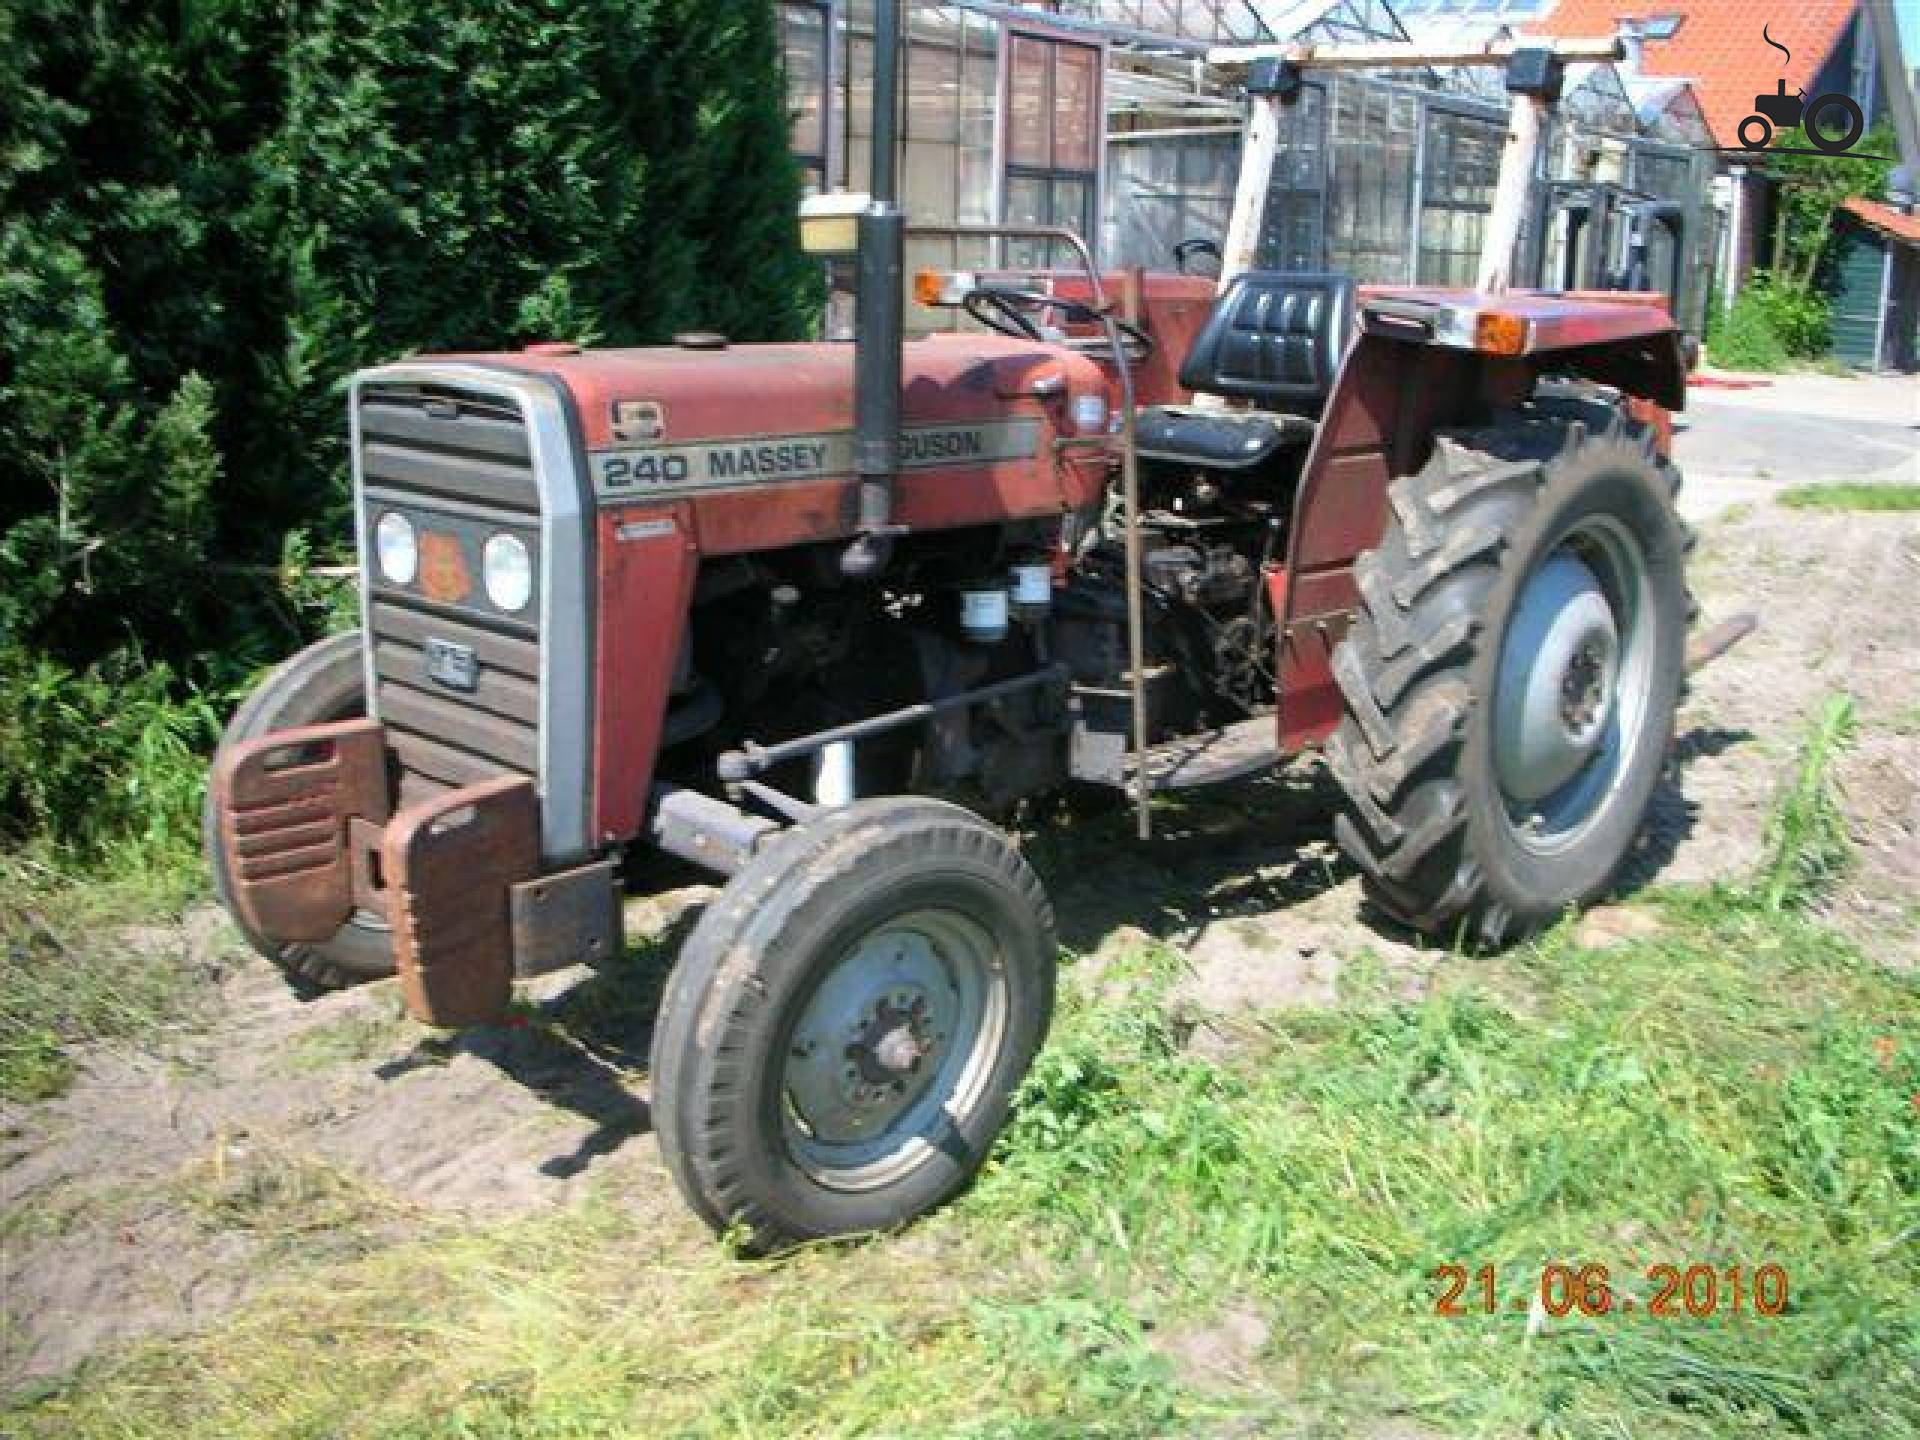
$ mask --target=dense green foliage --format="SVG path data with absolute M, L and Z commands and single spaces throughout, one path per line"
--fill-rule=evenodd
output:
M 809 323 L 811 272 L 793 243 L 798 180 L 789 160 L 771 4 L 661 0 L 508 0 L 478 8 L 445 0 L 175 0 L 102 6 L 82 0 L 12 0 L 0 9 L 0 497 L 0 812 L 11 839 L 51 837 L 84 856 L 155 802 L 141 736 L 158 727 L 202 748 L 206 727 L 164 711 L 186 693 L 231 691 L 256 665 L 289 651 L 325 620 L 310 587 L 287 584 L 308 554 L 348 546 L 342 380 L 356 367 L 418 350 L 503 347 L 546 336 L 640 343 L 697 325 L 750 339 L 795 336 Z M 74 802 L 91 788 L 104 811 Z
M 1826 353 L 1829 335 L 1830 306 L 1825 296 L 1815 289 L 1779 281 L 1766 272 L 1756 272 L 1739 292 L 1733 305 L 1711 314 L 1705 345 L 1714 364 L 1731 369 L 1772 372 L 1785 369 L 1792 360 L 1812 360 Z

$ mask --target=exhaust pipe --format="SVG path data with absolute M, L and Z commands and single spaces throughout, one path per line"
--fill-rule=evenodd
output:
M 898 527 L 891 523 L 901 421 L 905 217 L 897 203 L 898 76 L 900 65 L 900 0 L 881 0 L 876 4 L 871 136 L 872 148 L 868 209 L 858 219 L 855 361 L 854 469 L 859 482 L 857 536 L 839 560 L 842 573 L 849 580 L 870 580 L 885 568 Z

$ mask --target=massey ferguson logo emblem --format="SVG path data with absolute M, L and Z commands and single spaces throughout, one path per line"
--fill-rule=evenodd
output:
M 837 477 L 853 473 L 851 432 L 839 431 L 812 435 L 786 435 L 698 444 L 608 450 L 593 453 L 595 487 L 600 500 L 614 502 L 640 495 L 652 496 L 721 487 Z M 919 426 L 902 431 L 899 464 L 906 470 L 975 465 L 1031 458 L 1039 452 L 1040 426 L 1038 419 L 1026 418 L 978 424 Z
M 429 531 L 421 536 L 419 543 L 419 582 L 421 590 L 431 599 L 448 604 L 462 602 L 471 594 L 472 584 L 460 542 L 455 535 Z
M 471 693 L 477 686 L 478 665 L 477 654 L 471 647 L 430 636 L 424 642 L 424 670 L 429 679 L 446 687 Z

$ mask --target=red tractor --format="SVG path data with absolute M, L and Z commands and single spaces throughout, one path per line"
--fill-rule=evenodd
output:
M 987 1155 L 1050 1022 L 1057 943 L 1043 885 L 990 815 L 1071 784 L 1150 794 L 1236 779 L 1320 746 L 1347 800 L 1333 827 L 1382 913 L 1446 941 L 1499 945 L 1604 892 L 1640 828 L 1669 746 L 1690 616 L 1663 416 L 1685 398 L 1680 337 L 1657 304 L 1512 293 L 1362 292 L 1340 275 L 1245 272 L 1221 287 L 1180 276 L 927 277 L 925 295 L 963 305 L 992 329 L 902 342 L 902 215 L 893 202 L 893 66 L 879 66 L 872 199 L 852 212 L 860 274 L 857 342 L 738 346 L 699 336 L 671 348 L 584 352 L 571 345 L 406 361 L 359 374 L 350 399 L 363 621 L 273 671 L 235 716 L 213 770 L 208 845 L 219 894 L 250 941 L 300 982 L 333 987 L 397 973 L 414 1015 L 447 1026 L 498 1019 L 516 978 L 619 952 L 622 859 L 652 846 L 727 878 L 678 954 L 652 1044 L 653 1115 L 669 1169 L 701 1217 L 762 1247 L 895 1225 L 952 1196 Z M 880 5 L 879 54 L 892 51 L 895 6 Z

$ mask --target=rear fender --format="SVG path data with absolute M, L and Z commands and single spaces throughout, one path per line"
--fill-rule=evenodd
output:
M 1272 582 L 1281 626 L 1277 670 L 1279 743 L 1289 754 L 1319 743 L 1338 725 L 1343 704 L 1331 670 L 1332 652 L 1346 632 L 1359 598 L 1352 572 L 1354 557 L 1378 543 L 1385 528 L 1390 480 L 1426 463 L 1436 429 L 1467 421 L 1496 403 L 1522 399 L 1532 384 L 1532 368 L 1521 358 L 1490 356 L 1361 332 L 1346 356 L 1308 456 L 1294 502 L 1286 572 Z
M 1671 432 L 1670 413 L 1684 405 L 1686 368 L 1679 335 L 1656 296 L 1560 297 L 1524 294 L 1481 296 L 1457 292 L 1398 291 L 1364 296 L 1361 331 L 1342 367 L 1296 490 L 1286 572 L 1272 581 L 1280 623 L 1278 675 L 1280 746 L 1290 754 L 1324 740 L 1341 719 L 1342 701 L 1331 671 L 1332 650 L 1344 636 L 1359 600 L 1352 562 L 1382 539 L 1388 512 L 1390 483 L 1427 463 L 1436 431 L 1476 423 L 1529 397 L 1541 375 L 1574 376 L 1612 386 L 1632 397 L 1632 412 L 1653 427 L 1663 449 Z

